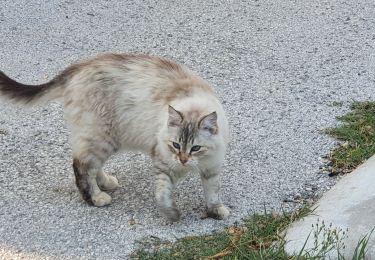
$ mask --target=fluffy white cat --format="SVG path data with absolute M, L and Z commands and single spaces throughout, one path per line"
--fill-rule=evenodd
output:
M 77 186 L 84 200 L 93 205 L 100 207 L 111 203 L 111 196 L 104 191 L 116 189 L 119 185 L 117 178 L 103 173 L 102 168 L 107 159 L 113 154 L 124 150 L 141 151 L 150 155 L 153 160 L 156 177 L 156 203 L 161 213 L 171 221 L 177 221 L 181 216 L 172 197 L 174 185 L 189 172 L 199 173 L 203 184 L 208 216 L 219 219 L 224 219 L 229 215 L 229 211 L 222 203 L 219 195 L 220 185 L 219 178 L 228 141 L 228 123 L 222 107 L 211 86 L 184 66 L 166 59 L 144 55 L 116 54 L 104 54 L 69 67 L 48 83 L 32 86 L 21 84 L 10 78 L 0 71 L 0 95 L 19 103 L 28 104 L 36 104 L 60 98 L 64 104 L 65 117 L 71 130 L 71 141 L 73 153 L 73 166 Z

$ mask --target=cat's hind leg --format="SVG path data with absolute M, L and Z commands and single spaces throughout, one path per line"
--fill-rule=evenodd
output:
M 83 138 L 80 140 L 76 140 L 73 144 L 73 167 L 77 186 L 84 200 L 90 204 L 99 207 L 107 205 L 111 203 L 111 196 L 101 190 L 97 181 L 99 178 L 101 187 L 112 188 L 118 184 L 117 179 L 111 176 L 105 175 L 102 172 L 102 167 L 109 156 L 113 154 L 115 149 L 109 145 L 104 141 L 94 141 L 91 139 Z
M 91 205 L 97 206 L 99 207 L 107 205 L 111 203 L 111 197 L 106 193 L 101 191 L 97 184 L 96 180 L 96 176 L 99 171 L 98 167 L 95 162 L 83 160 L 79 158 L 73 158 L 73 167 L 77 186 L 84 200 Z

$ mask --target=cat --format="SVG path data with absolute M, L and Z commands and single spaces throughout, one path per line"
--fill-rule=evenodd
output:
M 156 176 L 155 185 L 155 200 L 160 213 L 171 221 L 179 221 L 180 215 L 173 198 L 173 188 L 189 171 L 199 174 L 202 182 L 208 217 L 219 219 L 226 219 L 230 212 L 220 199 L 220 183 L 219 178 L 229 138 L 228 122 L 221 104 L 210 85 L 186 67 L 171 60 L 159 57 L 140 54 L 125 54 L 105 53 L 70 66 L 57 76 L 47 83 L 39 85 L 26 85 L 13 80 L 0 71 L 0 96 L 17 103 L 26 105 L 40 104 L 56 99 L 63 102 L 65 119 L 71 132 L 71 140 L 73 160 L 73 169 L 77 186 L 84 200 L 91 205 L 101 207 L 110 204 L 112 199 L 106 192 L 120 187 L 117 178 L 103 172 L 102 167 L 110 156 L 121 151 L 140 151 L 151 156 Z

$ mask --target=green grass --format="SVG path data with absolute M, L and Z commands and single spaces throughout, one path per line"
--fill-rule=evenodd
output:
M 174 243 L 157 239 L 153 239 L 144 241 L 139 241 L 142 249 L 134 253 L 131 257 L 134 259 L 160 259 L 164 260 L 185 259 L 203 259 L 207 260 L 220 259 L 288 260 L 313 260 L 328 259 L 328 255 L 336 257 L 333 259 L 345 260 L 342 251 L 345 247 L 344 240 L 347 236 L 347 231 L 335 228 L 331 225 L 326 225 L 323 221 L 319 221 L 313 226 L 310 234 L 305 243 L 298 254 L 294 255 L 287 255 L 284 249 L 285 243 L 284 234 L 287 227 L 293 222 L 313 212 L 309 208 L 305 207 L 293 213 L 254 215 L 243 223 L 243 225 L 229 227 L 226 231 L 211 235 L 186 237 L 178 240 Z M 356 249 L 351 258 L 353 260 L 365 260 L 370 238 L 373 231 L 371 231 L 358 241 Z M 314 246 L 305 249 L 307 240 L 310 236 Z
M 353 254 L 353 260 L 362 259 L 366 259 L 366 255 L 368 247 L 368 244 L 370 240 L 371 236 L 374 231 L 375 228 L 373 228 L 370 232 L 361 238 L 357 245 Z
M 326 225 L 323 221 L 319 221 L 312 228 L 311 232 L 307 238 L 299 253 L 295 255 L 287 255 L 284 249 L 285 243 L 284 234 L 285 229 L 294 221 L 305 216 L 312 212 L 307 207 L 293 213 L 278 215 L 273 214 L 255 215 L 244 223 L 242 226 L 233 226 L 229 228 L 224 232 L 205 236 L 196 236 L 183 238 L 174 243 L 157 240 L 149 241 L 145 244 L 141 241 L 142 246 L 149 247 L 151 242 L 153 250 L 149 250 L 142 249 L 136 252 L 132 256 L 133 259 L 160 259 L 164 260 L 173 259 L 203 259 L 207 260 L 220 259 L 291 260 L 308 260 L 333 259 L 345 260 L 349 259 L 356 260 L 363 260 L 367 259 L 368 244 L 371 236 L 375 228 L 365 235 L 359 240 L 351 258 L 345 258 L 342 253 L 345 248 L 344 240 L 347 238 L 347 231 L 332 227 L 332 224 Z M 305 248 L 308 238 L 311 238 L 313 243 L 312 247 Z
M 332 172 L 343 173 L 352 171 L 355 168 L 374 154 L 375 154 L 375 102 L 354 102 L 351 107 L 352 111 L 346 115 L 337 118 L 344 123 L 339 127 L 327 129 L 327 133 L 335 137 L 343 142 L 341 146 L 337 148 L 331 153 L 330 158 L 333 167 Z
M 147 250 L 143 249 L 135 253 L 132 257 L 138 259 L 289 259 L 283 248 L 283 232 L 289 224 L 302 217 L 307 215 L 310 211 L 307 207 L 292 213 L 287 213 L 279 215 L 275 214 L 254 215 L 243 223 L 243 225 L 229 227 L 225 232 L 204 236 L 193 236 L 180 239 L 173 243 L 158 241 L 154 246 L 159 250 Z

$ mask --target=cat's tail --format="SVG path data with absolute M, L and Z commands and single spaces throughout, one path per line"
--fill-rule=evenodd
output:
M 0 98 L 4 98 L 9 100 L 15 103 L 22 104 L 28 104 L 32 105 L 35 104 L 44 103 L 60 97 L 63 92 L 64 86 L 67 80 L 67 73 L 63 73 L 46 83 L 38 85 L 26 85 L 18 82 L 14 80 L 7 76 L 4 72 L 0 71 Z

